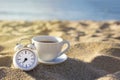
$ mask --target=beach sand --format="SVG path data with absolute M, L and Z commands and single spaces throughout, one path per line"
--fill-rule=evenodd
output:
M 120 80 L 120 29 L 120 22 L 118 21 L 98 21 L 100 22 L 94 21 L 60 21 L 56 20 L 52 21 L 30 21 L 32 22 L 24 21 L 2 21 L 1 19 L 0 24 L 0 80 Z M 36 35 L 48 35 L 61 37 L 69 41 L 71 45 L 71 46 L 70 50 L 66 53 L 68 55 L 68 59 L 64 62 L 60 64 L 54 65 L 47 65 L 40 63 L 39 63 L 37 67 L 32 70 L 27 72 L 17 69 L 14 68 L 12 60 L 13 56 L 15 53 L 13 49 L 18 41 L 23 38 L 27 38 L 31 39 L 34 36 L 38 36 Z

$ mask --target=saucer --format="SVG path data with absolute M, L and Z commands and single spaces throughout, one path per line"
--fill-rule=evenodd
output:
M 62 55 L 51 61 L 44 61 L 39 58 L 38 60 L 40 63 L 49 64 L 47 65 L 57 64 L 61 63 L 67 60 L 67 55 L 63 53 Z

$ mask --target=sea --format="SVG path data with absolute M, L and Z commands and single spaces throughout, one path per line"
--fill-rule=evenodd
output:
M 120 20 L 120 0 L 0 0 L 0 20 L 99 20 Z

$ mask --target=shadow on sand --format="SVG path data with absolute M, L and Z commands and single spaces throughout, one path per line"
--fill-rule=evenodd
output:
M 104 70 L 108 72 L 112 73 L 116 72 L 120 70 L 120 59 L 110 56 L 100 55 L 102 56 L 98 56 L 92 60 L 90 64 L 97 68 Z
M 98 70 L 92 67 L 86 63 L 85 63 L 81 61 L 70 58 L 68 58 L 68 60 L 61 64 L 54 65 L 50 65 L 40 64 L 33 70 L 28 72 L 26 72 L 37 80 L 43 79 L 44 80 L 93 80 L 106 74 L 106 72 L 101 70 Z

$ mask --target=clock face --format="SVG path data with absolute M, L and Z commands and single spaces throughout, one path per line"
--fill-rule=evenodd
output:
M 28 49 L 22 49 L 24 50 L 19 50 L 21 51 L 17 52 L 16 58 L 16 62 L 19 67 L 25 70 L 27 70 L 28 68 L 28 70 L 34 67 L 35 67 L 36 63 L 36 56 L 34 52 Z

